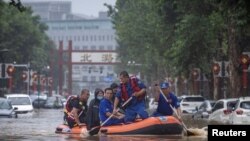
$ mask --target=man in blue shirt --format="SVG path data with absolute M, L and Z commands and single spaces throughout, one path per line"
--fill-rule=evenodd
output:
M 142 119 L 148 118 L 148 114 L 146 110 L 145 103 L 146 86 L 137 78 L 135 77 L 129 77 L 128 73 L 126 71 L 122 71 L 120 74 L 120 78 L 121 84 L 120 84 L 118 92 L 117 91 L 114 103 L 114 110 L 113 112 L 115 113 L 118 106 L 119 101 L 122 101 L 123 103 L 129 99 L 131 96 L 132 98 L 132 99 L 125 107 L 125 117 L 124 119 L 125 123 L 129 123 L 134 122 L 138 114 Z
M 104 95 L 104 99 L 101 100 L 99 107 L 99 116 L 102 123 L 106 121 L 110 116 L 112 116 L 103 126 L 113 125 L 116 124 L 123 123 L 123 121 L 124 115 L 118 112 L 114 114 L 112 114 L 114 108 L 113 107 L 113 99 L 112 101 L 113 96 L 113 92 L 111 88 L 106 88 L 105 91 Z
M 173 109 L 170 106 L 171 103 L 172 107 L 176 109 L 179 116 L 181 112 L 180 108 L 180 104 L 176 96 L 171 92 L 169 83 L 165 82 L 163 82 L 162 84 L 161 82 L 160 88 L 162 91 L 162 93 L 159 91 L 155 97 L 155 101 L 158 102 L 158 106 L 156 110 L 153 114 L 152 116 L 172 116 L 174 113 Z M 167 101 L 163 96 L 164 94 L 167 99 Z

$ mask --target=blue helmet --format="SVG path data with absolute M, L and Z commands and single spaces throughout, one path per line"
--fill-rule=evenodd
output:
M 164 82 L 160 84 L 160 88 L 162 89 L 169 88 L 169 86 L 170 86 L 168 82 Z

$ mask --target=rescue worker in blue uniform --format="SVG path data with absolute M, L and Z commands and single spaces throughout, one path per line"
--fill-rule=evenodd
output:
M 158 89 L 158 92 L 155 97 L 155 101 L 159 103 L 158 104 L 156 111 L 151 115 L 155 117 L 158 116 L 170 116 L 174 115 L 174 111 L 173 110 L 170 106 L 170 103 L 174 109 L 175 108 L 179 116 L 181 114 L 180 105 L 180 104 L 176 96 L 171 92 L 169 83 L 165 82 L 163 82 L 162 84 L 161 82 L 160 89 L 161 89 L 163 93 L 161 95 L 161 93 Z M 163 96 L 164 94 L 167 99 L 167 101 Z
M 101 100 L 99 107 L 99 116 L 102 123 L 106 121 L 111 115 L 112 117 L 102 126 L 105 126 L 117 124 L 123 123 L 123 121 L 124 115 L 118 112 L 114 114 L 112 113 L 113 111 L 113 102 L 112 98 L 113 96 L 113 92 L 111 88 L 106 88 L 104 94 L 104 99 Z
M 146 90 L 146 86 L 137 78 L 133 76 L 134 77 L 129 77 L 128 72 L 124 71 L 123 70 L 120 74 L 120 81 L 121 81 L 118 92 L 117 91 L 114 103 L 114 108 L 113 112 L 115 113 L 116 112 L 118 107 L 118 103 L 121 101 L 124 103 L 126 101 L 131 97 L 132 97 L 132 99 L 125 107 L 125 117 L 124 119 L 125 123 L 129 123 L 134 122 L 138 114 L 142 120 L 143 119 L 148 118 L 148 114 L 146 110 L 145 100 Z
M 89 90 L 85 89 L 84 89 L 80 92 L 82 93 L 78 96 L 75 96 L 73 95 L 69 97 L 68 97 L 64 110 L 64 119 L 67 125 L 71 128 L 75 127 L 73 126 L 78 126 L 80 127 L 85 125 L 86 121 L 85 121 L 87 109 L 88 109 L 87 103 L 90 93 L 89 95 Z
M 103 98 L 104 96 L 104 91 L 102 89 L 98 88 L 96 88 L 94 94 L 95 98 L 91 100 L 88 106 L 87 116 L 86 119 L 87 129 L 89 130 L 94 127 L 96 126 L 100 126 L 99 112 L 99 108 L 100 102 Z

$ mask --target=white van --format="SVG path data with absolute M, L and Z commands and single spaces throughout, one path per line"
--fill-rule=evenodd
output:
M 16 112 L 19 114 L 21 114 L 28 113 L 33 111 L 33 107 L 31 99 L 29 95 L 25 94 L 8 94 L 4 96 L 11 102 L 11 103 L 14 109 L 15 107 L 17 108 Z

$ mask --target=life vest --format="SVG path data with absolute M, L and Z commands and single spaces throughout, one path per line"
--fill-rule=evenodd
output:
M 80 99 L 76 96 L 70 95 L 72 96 L 69 96 L 66 102 L 65 108 L 64 109 L 64 113 L 67 115 L 68 119 L 75 120 L 73 114 L 72 116 L 71 112 L 73 108 L 74 107 L 70 107 L 71 102 L 74 100 L 78 99 Z M 80 116 L 83 112 L 82 108 L 79 112 L 78 110 L 78 115 Z
M 137 92 L 141 90 L 141 89 L 138 85 L 137 81 L 136 80 L 137 78 L 133 76 L 131 78 L 130 76 L 129 82 L 132 88 L 133 92 Z M 122 99 L 123 101 L 127 101 L 129 98 L 129 96 L 127 91 L 126 86 L 125 84 L 121 84 L 121 89 Z M 145 98 L 146 92 L 145 93 L 137 97 L 137 100 L 141 100 Z

